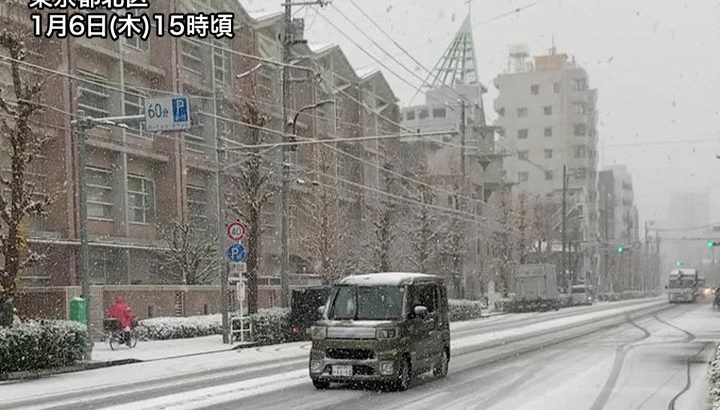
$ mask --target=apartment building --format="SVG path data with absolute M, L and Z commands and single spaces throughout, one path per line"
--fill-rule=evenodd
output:
M 514 182 L 518 191 L 547 197 L 557 203 L 562 202 L 564 168 L 567 181 L 567 212 L 579 229 L 579 233 L 572 233 L 573 241 L 582 244 L 584 256 L 582 266 L 583 274 L 597 270 L 596 248 L 597 232 L 597 159 L 598 136 L 596 131 L 597 117 L 597 90 L 591 88 L 589 77 L 586 70 L 565 54 L 558 54 L 554 48 L 546 55 L 536 56 L 531 62 L 529 50 L 524 46 L 511 46 L 507 71 L 496 77 L 494 83 L 499 93 L 493 105 L 498 116 L 495 124 L 503 129 L 501 142 L 515 154 L 503 162 L 508 178 Z
M 231 40 L 161 37 L 120 41 L 74 38 L 37 41 L 31 60 L 40 66 L 37 75 L 56 73 L 47 83 L 46 102 L 49 107 L 41 123 L 54 137 L 36 165 L 44 186 L 58 195 L 45 218 L 30 221 L 30 245 L 48 256 L 25 274 L 28 286 L 62 286 L 79 284 L 79 225 L 77 136 L 70 121 L 80 113 L 97 118 L 141 114 L 146 97 L 189 94 L 194 127 L 183 132 L 149 133 L 140 122 L 126 128 L 98 126 L 87 132 L 88 223 L 90 240 L 90 276 L 93 284 L 157 284 L 166 282 L 158 273 L 156 251 L 164 245 L 158 227 L 187 220 L 208 228 L 208 239 L 213 240 L 217 224 L 217 199 L 233 188 L 217 185 L 218 140 L 231 147 L 246 142 L 248 130 L 233 110 L 249 101 L 270 118 L 263 131 L 267 140 L 279 142 L 283 140 L 279 66 L 249 57 L 280 61 L 282 24 L 280 13 L 252 13 L 236 1 L 213 1 L 176 0 L 151 3 L 149 13 L 234 11 L 235 15 L 235 37 Z M 357 75 L 338 47 L 315 51 L 303 41 L 302 20 L 296 20 L 293 64 L 307 69 L 291 68 L 291 117 L 302 107 L 330 98 L 335 103 L 299 114 L 296 133 L 306 138 L 353 137 L 389 132 L 399 120 L 396 97 L 380 73 L 363 79 Z M 278 286 L 280 270 L 280 206 L 277 194 L 264 209 L 260 285 Z M 353 158 L 338 154 L 336 178 L 362 185 L 377 169 L 377 161 L 385 154 L 382 143 L 371 150 L 359 142 L 336 146 L 340 152 L 352 152 Z M 291 273 L 313 274 L 311 256 L 298 245 L 304 224 L 310 223 L 298 212 L 300 199 L 308 187 L 292 183 L 290 201 Z M 290 153 L 291 175 L 298 181 L 312 171 L 314 147 L 302 147 Z M 29 24 L 26 4 L 4 4 L 0 10 L 3 18 Z M 280 188 L 280 149 L 268 153 L 273 173 L 272 188 Z M 353 205 L 364 201 L 367 192 L 355 189 L 344 199 Z M 224 173 L 240 172 L 233 166 L 242 156 L 231 152 Z M 388 120 L 370 122 L 377 109 Z M 358 204 L 352 218 L 359 218 L 361 208 Z M 362 101 L 374 101 L 370 108 Z

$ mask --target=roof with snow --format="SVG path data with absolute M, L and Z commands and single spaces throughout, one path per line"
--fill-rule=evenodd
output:
M 414 273 L 389 272 L 387 273 L 380 273 L 368 274 L 349 276 L 341 280 L 338 284 L 345 285 L 374 286 L 398 286 L 411 284 L 416 282 L 443 281 L 441 277 L 433 275 Z
M 477 69 L 476 51 L 475 52 L 470 14 L 469 13 L 462 25 L 452 41 L 432 70 L 430 79 L 433 86 L 446 86 L 453 87 L 457 85 L 474 85 L 479 84 Z
M 365 67 L 367 68 L 356 69 L 356 73 L 360 78 L 365 79 L 381 71 L 377 68 L 371 67 Z
M 283 12 L 276 10 L 269 10 L 266 8 L 261 8 L 259 4 L 253 4 L 256 3 L 252 0 L 237 0 L 238 2 L 248 15 L 254 20 L 259 21 L 274 18 L 272 17 L 282 16 Z

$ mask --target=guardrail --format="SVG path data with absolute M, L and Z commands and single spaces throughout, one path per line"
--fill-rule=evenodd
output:
M 252 330 L 253 332 L 252 322 L 251 318 L 247 316 L 241 317 L 232 317 L 230 321 L 230 330 L 231 342 L 237 342 L 244 343 L 252 340 Z

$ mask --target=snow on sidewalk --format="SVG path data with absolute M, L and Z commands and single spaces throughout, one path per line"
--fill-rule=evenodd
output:
M 144 361 L 149 360 L 167 359 L 173 357 L 184 356 L 207 353 L 213 353 L 230 350 L 232 349 L 232 345 L 222 343 L 222 335 L 214 335 L 202 337 L 183 339 L 160 340 L 146 341 L 139 341 L 136 347 L 131 349 L 125 346 L 121 346 L 115 351 L 111 350 L 108 341 L 99 342 L 95 342 L 93 348 L 92 357 L 93 361 L 112 361 L 128 359 L 135 359 Z

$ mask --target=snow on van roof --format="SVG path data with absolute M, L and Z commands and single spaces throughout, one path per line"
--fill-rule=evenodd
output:
M 345 285 L 355 285 L 378 286 L 396 286 L 408 284 L 423 280 L 437 281 L 442 279 L 440 276 L 416 273 L 390 272 L 385 273 L 379 273 L 356 275 L 347 277 L 341 280 L 339 283 Z

